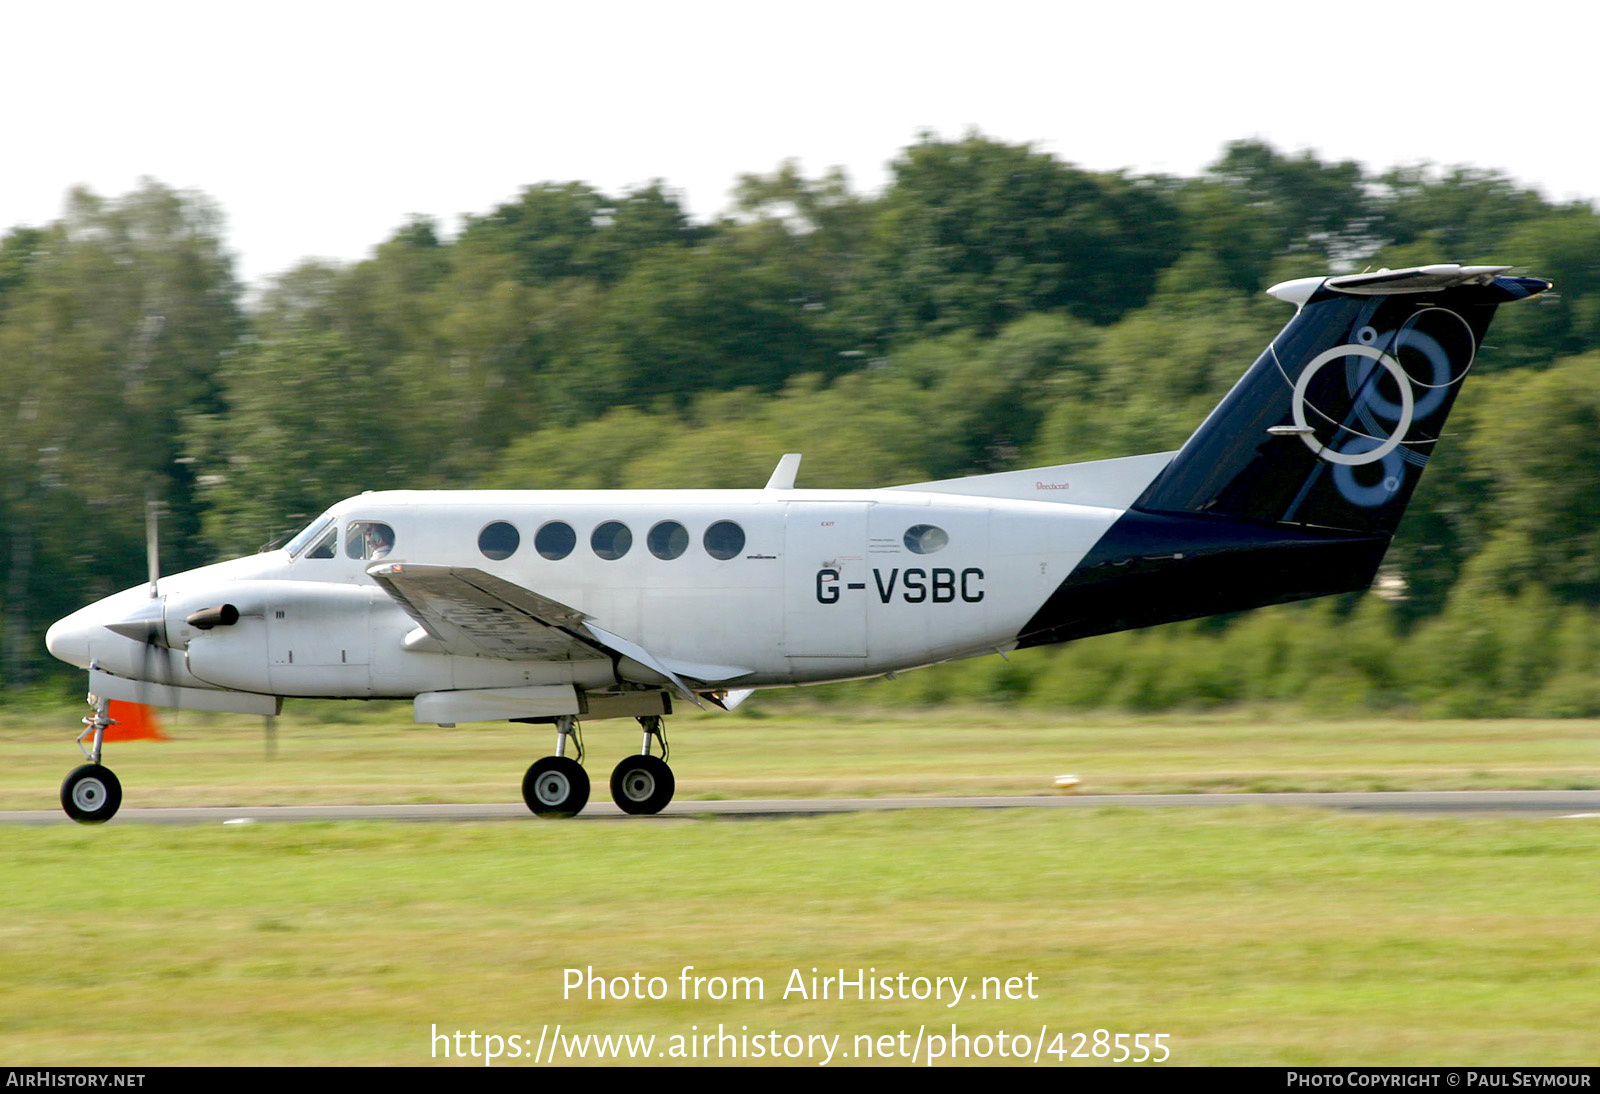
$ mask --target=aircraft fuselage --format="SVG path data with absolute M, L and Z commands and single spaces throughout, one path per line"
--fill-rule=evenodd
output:
M 474 567 L 573 607 L 608 632 L 626 637 L 670 664 L 734 671 L 726 678 L 742 687 L 800 684 L 878 674 L 1016 645 L 1020 629 L 1120 515 L 1119 509 L 1056 502 L 956 496 L 911 491 L 744 490 L 740 491 L 479 491 L 366 493 L 341 503 L 326 514 L 338 548 L 328 558 L 277 550 L 166 577 L 159 582 L 160 642 L 154 646 L 106 626 L 153 609 L 146 585 L 126 590 L 65 618 L 50 632 L 51 651 L 73 663 L 130 679 L 148 677 L 174 686 L 302 697 L 403 698 L 424 692 L 563 683 L 602 688 L 617 682 L 612 659 L 517 660 L 431 651 L 412 617 L 367 573 L 377 560 L 347 550 L 348 529 L 374 523 L 392 529 L 395 542 L 383 561 Z M 744 540 L 732 557 L 716 558 L 705 545 L 706 531 L 717 523 L 736 525 Z M 485 528 L 509 524 L 519 541 L 507 558 L 489 558 L 478 543 Z M 244 615 L 235 625 L 202 630 L 186 622 L 192 613 L 228 602 Z M 535 546 L 542 530 L 559 522 L 573 531 L 565 557 L 549 558 Z M 594 533 L 615 521 L 632 542 L 617 558 L 615 541 L 596 551 Z M 682 527 L 674 542 L 650 543 L 651 532 L 668 523 Z

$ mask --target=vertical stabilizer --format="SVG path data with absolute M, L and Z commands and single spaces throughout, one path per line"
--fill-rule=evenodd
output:
M 1268 291 L 1300 306 L 1296 315 L 1134 505 L 1147 512 L 1209 514 L 1265 524 L 1299 525 L 1392 535 L 1426 465 L 1497 306 L 1547 290 L 1548 281 L 1502 276 L 1505 267 L 1440 266 L 1287 282 Z
M 1029 646 L 1368 588 L 1376 573 L 1497 306 L 1545 291 L 1548 281 L 1503 276 L 1504 268 L 1448 265 L 1287 282 L 1269 291 L 1300 307 L 1295 316 L 1132 506 L 1123 513 L 1019 633 L 1019 646 Z

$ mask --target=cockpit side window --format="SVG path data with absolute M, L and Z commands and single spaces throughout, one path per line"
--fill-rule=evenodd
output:
M 328 514 L 323 514 L 300 531 L 284 548 L 291 557 L 295 557 L 323 530 L 334 524 L 334 518 Z
M 352 559 L 379 560 L 388 557 L 394 547 L 395 537 L 392 528 L 385 523 L 373 521 L 353 521 L 346 526 L 345 549 L 346 556 Z
M 337 527 L 330 527 L 322 537 L 304 556 L 309 559 L 330 559 L 336 557 L 338 533 Z

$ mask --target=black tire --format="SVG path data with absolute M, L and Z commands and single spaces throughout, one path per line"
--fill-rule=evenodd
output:
M 626 757 L 616 765 L 610 780 L 610 789 L 614 801 L 624 812 L 635 815 L 653 815 L 659 813 L 672 800 L 675 790 L 675 778 L 670 767 L 658 757 L 639 754 Z
M 62 806 L 69 817 L 81 824 L 101 824 L 112 818 L 119 809 L 122 798 L 122 789 L 116 776 L 106 767 L 93 763 L 81 765 L 70 772 L 62 784 L 60 797 Z
M 590 782 L 587 772 L 582 766 L 570 758 L 549 756 L 539 760 L 528 769 L 522 784 L 523 797 L 531 811 L 542 817 L 571 817 L 580 812 L 589 800 Z

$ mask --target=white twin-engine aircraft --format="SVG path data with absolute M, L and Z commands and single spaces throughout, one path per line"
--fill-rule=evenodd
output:
M 110 699 L 200 710 L 276 714 L 284 697 L 412 699 L 417 722 L 446 724 L 504 719 L 554 725 L 556 753 L 532 764 L 522 784 L 533 813 L 566 816 L 582 810 L 589 797 L 578 720 L 633 717 L 643 725 L 642 748 L 612 771 L 611 796 L 629 814 L 659 813 L 675 792 L 662 723 L 677 701 L 731 708 L 754 689 L 881 675 L 933 663 L 1368 587 L 1497 306 L 1547 290 L 1547 281 L 1505 275 L 1507 267 L 1441 265 L 1285 282 L 1269 290 L 1298 312 L 1180 451 L 869 490 L 796 490 L 799 454 L 785 455 L 764 489 L 672 491 L 370 491 L 338 503 L 280 549 L 163 578 L 106 598 L 55 623 L 46 639 L 52 655 L 88 670 L 93 712 L 78 743 L 90 761 L 68 775 L 60 795 L 67 814 L 85 823 L 109 820 L 121 802 L 120 783 L 100 761 Z

